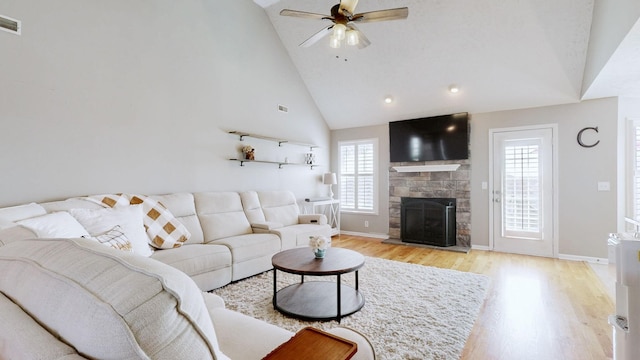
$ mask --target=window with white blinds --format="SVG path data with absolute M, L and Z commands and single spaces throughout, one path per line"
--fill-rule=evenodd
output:
M 340 189 L 341 211 L 352 212 L 377 213 L 377 186 L 376 182 L 377 176 L 376 166 L 377 152 L 377 139 L 364 140 L 344 142 L 339 142 L 340 160 Z
M 541 212 L 542 192 L 542 176 L 540 158 L 541 139 L 528 139 L 526 140 L 506 141 L 504 146 L 503 189 L 503 236 L 510 237 L 518 237 L 532 239 L 542 239 L 542 216 Z

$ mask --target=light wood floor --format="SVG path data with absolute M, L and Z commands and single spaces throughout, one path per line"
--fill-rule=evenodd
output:
M 341 235 L 332 238 L 332 246 L 348 248 L 369 256 L 487 275 L 491 278 L 491 283 L 483 306 L 463 352 L 462 359 L 493 360 L 555 359 L 562 360 L 612 359 L 612 329 L 607 323 L 607 316 L 614 313 L 614 303 L 601 281 L 588 264 L 580 262 L 474 250 L 468 254 L 398 245 L 384 244 L 378 239 Z

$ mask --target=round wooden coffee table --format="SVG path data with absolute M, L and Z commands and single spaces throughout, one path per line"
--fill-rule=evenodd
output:
M 364 256 L 357 252 L 341 248 L 328 248 L 323 259 L 316 259 L 310 247 L 303 247 L 283 251 L 274 255 L 271 260 L 274 267 L 273 288 L 273 305 L 275 309 L 286 315 L 306 320 L 339 320 L 358 311 L 364 306 L 364 298 L 358 289 L 358 271 L 364 264 Z M 288 273 L 301 275 L 301 281 L 278 290 L 277 285 L 277 270 Z M 355 288 L 341 283 L 341 275 L 355 271 Z M 336 282 L 328 281 L 305 281 L 304 275 L 315 276 L 337 276 Z

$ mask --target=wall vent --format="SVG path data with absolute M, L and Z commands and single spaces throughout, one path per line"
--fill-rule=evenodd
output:
M 288 108 L 286 106 L 282 105 L 278 105 L 278 111 L 286 113 L 288 113 Z
M 6 31 L 15 34 L 20 35 L 21 33 L 21 21 L 13 19 L 3 15 L 0 15 L 0 30 Z

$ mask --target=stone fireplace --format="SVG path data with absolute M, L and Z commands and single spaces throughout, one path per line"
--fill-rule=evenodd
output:
M 415 166 L 415 163 L 392 163 L 389 172 L 389 200 L 390 214 L 389 235 L 392 240 L 401 240 L 402 221 L 401 217 L 402 213 L 401 206 L 402 198 L 447 198 L 455 200 L 455 229 L 456 236 L 455 243 L 457 247 L 470 248 L 470 160 L 461 160 L 459 161 L 437 161 L 419 164 L 432 166 L 454 164 L 460 164 L 459 168 L 454 171 L 442 171 L 437 167 L 432 171 L 428 169 L 417 172 L 400 172 L 392 168 L 400 166 Z

